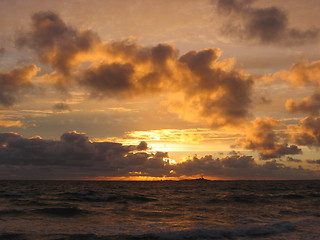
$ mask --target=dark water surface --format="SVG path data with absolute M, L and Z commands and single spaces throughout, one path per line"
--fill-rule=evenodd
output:
M 320 239 L 320 181 L 180 181 L 144 182 L 96 182 L 74 181 L 0 181 L 0 240 L 12 239 L 17 240 L 27 239 L 34 240 L 40 239 L 71 240 L 136 239 L 167 240 L 182 239 L 189 240 L 222 239 Z

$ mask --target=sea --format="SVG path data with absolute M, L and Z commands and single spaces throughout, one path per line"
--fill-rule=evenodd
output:
M 210 181 L 203 179 L 196 180 L 139 182 L 134 181 L 0 181 L 0 240 L 115 240 L 198 240 L 221 239 L 284 239 L 297 240 L 320 239 L 320 180 L 296 181 Z

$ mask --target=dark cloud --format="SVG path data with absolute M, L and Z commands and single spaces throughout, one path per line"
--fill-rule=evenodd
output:
M 291 157 L 287 157 L 286 161 L 287 160 L 289 162 L 294 162 L 299 163 L 297 162 L 302 162 L 302 160 L 293 158 Z
M 17 98 L 25 92 L 25 90 L 29 89 L 33 86 L 32 81 L 32 77 L 36 75 L 38 68 L 34 65 L 28 65 L 23 67 L 15 69 L 9 72 L 0 72 L 0 107 L 11 107 L 17 100 Z
M 191 51 L 180 57 L 179 61 L 191 72 L 192 77 L 181 84 L 184 91 L 184 97 L 182 105 L 187 105 L 188 109 L 181 108 L 182 111 L 186 111 L 190 110 L 190 115 L 195 114 L 195 109 L 197 109 L 196 117 L 204 118 L 212 127 L 219 127 L 227 125 L 231 125 L 236 126 L 245 122 L 250 115 L 249 111 L 251 104 L 251 99 L 253 82 L 251 78 L 240 72 L 232 70 L 229 70 L 228 61 L 225 62 L 226 68 L 217 60 L 222 53 L 217 49 L 207 49 L 200 51 Z
M 87 88 L 91 91 L 92 96 L 105 97 L 105 96 L 118 98 L 148 95 L 156 93 L 161 94 L 165 93 L 169 97 L 180 92 L 183 96 L 183 101 L 173 102 L 169 101 L 170 108 L 179 113 L 188 119 L 192 115 L 205 119 L 212 127 L 218 127 L 226 125 L 238 125 L 246 121 L 250 114 L 249 109 L 251 105 L 251 99 L 253 82 L 251 78 L 238 71 L 230 70 L 232 64 L 227 61 L 223 62 L 217 61 L 221 54 L 220 49 L 207 49 L 200 51 L 191 51 L 177 59 L 177 54 L 175 48 L 169 45 L 164 44 L 160 44 L 154 47 L 143 47 L 128 41 L 106 43 L 107 49 L 115 57 L 124 59 L 120 61 L 111 63 L 110 60 L 90 67 L 84 70 L 78 80 L 79 83 Z M 184 106 L 175 108 L 176 104 Z
M 153 47 L 147 47 L 141 46 L 129 40 L 109 42 L 101 42 L 97 34 L 90 31 L 82 31 L 67 25 L 56 13 L 50 12 L 38 12 L 32 16 L 32 31 L 20 37 L 16 40 L 17 46 L 27 46 L 35 51 L 43 63 L 51 66 L 64 76 L 58 77 L 57 83 L 59 87 L 68 87 L 74 76 L 71 76 L 73 69 L 81 63 L 101 62 L 102 59 L 106 59 L 102 63 L 94 64 L 83 71 L 78 82 L 93 91 L 92 95 L 107 96 L 114 92 L 113 96 L 127 91 L 127 95 L 134 96 L 141 92 L 146 93 L 153 90 L 158 90 L 162 87 L 163 76 L 168 76 L 171 70 L 168 64 L 168 59 L 173 59 L 177 57 L 177 50 L 173 47 L 167 44 L 159 44 Z M 135 75 L 137 66 L 140 72 Z
M 76 57 L 82 53 L 87 53 L 100 41 L 98 36 L 94 33 L 90 31 L 78 31 L 78 30 L 66 25 L 64 21 L 55 13 L 49 11 L 47 12 L 41 12 L 35 13 L 32 17 L 32 31 L 20 37 L 16 41 L 16 45 L 20 47 L 27 46 L 35 51 L 43 63 L 50 65 L 64 75 L 69 75 L 71 66 L 76 62 Z
M 239 138 L 236 145 L 241 147 L 259 152 L 262 159 L 267 160 L 265 159 L 278 158 L 285 155 L 297 154 L 301 154 L 303 152 L 295 145 L 288 145 L 285 139 L 281 138 L 281 136 L 275 132 L 274 128 L 281 124 L 276 120 L 268 118 L 269 119 L 265 119 L 257 118 L 248 129 L 247 136 L 244 138 Z
M 245 122 L 250 115 L 251 99 L 253 82 L 250 77 L 239 71 L 233 70 L 233 60 L 218 60 L 221 54 L 220 49 L 207 49 L 200 51 L 191 51 L 178 58 L 178 52 L 176 48 L 168 44 L 160 44 L 150 47 L 142 46 L 129 39 L 122 41 L 103 42 L 93 33 L 89 31 L 81 31 L 67 25 L 62 20 L 57 14 L 50 12 L 40 12 L 33 15 L 33 30 L 17 40 L 19 46 L 27 45 L 37 53 L 42 61 L 58 70 L 63 76 L 58 77 L 59 86 L 69 86 L 71 78 L 74 84 L 78 84 L 90 92 L 93 97 L 129 98 L 157 94 L 163 94 L 168 97 L 168 105 L 171 111 L 177 112 L 185 119 L 196 118 L 207 122 L 213 127 L 219 127 L 227 125 L 236 126 Z M 85 64 L 78 68 L 75 62 Z M 183 98 L 177 100 L 177 95 Z
M 287 100 L 286 105 L 286 109 L 290 112 L 294 113 L 295 112 L 299 112 L 306 113 L 310 115 L 314 116 L 319 114 L 320 106 L 320 93 L 315 93 L 308 97 L 304 98 L 301 102 L 297 102 L 291 99 Z
M 256 164 L 252 156 L 243 156 L 235 155 L 233 156 L 229 156 L 224 158 L 223 160 L 223 164 L 225 167 L 232 168 L 251 168 L 255 166 Z
M 16 40 L 17 46 L 27 46 L 35 51 L 43 63 L 51 66 L 62 75 L 56 78 L 58 86 L 66 88 L 72 83 L 72 79 L 76 78 L 79 84 L 88 88 L 91 92 L 93 96 L 132 97 L 138 95 L 162 91 L 168 88 L 170 81 L 169 77 L 176 68 L 170 65 L 170 61 L 177 61 L 178 52 L 174 47 L 168 44 L 161 44 L 151 47 L 147 47 L 139 45 L 130 40 L 107 42 L 100 41 L 98 35 L 90 31 L 82 31 L 68 25 L 56 13 L 50 12 L 38 12 L 32 16 L 32 30 L 20 37 Z M 81 63 L 86 63 L 87 67 L 81 68 L 80 73 L 75 77 L 73 70 Z
M 10 142 L 21 140 L 22 138 L 19 134 L 15 133 L 0 133 L 0 143 L 2 146 L 8 144 Z
M 147 142 L 143 141 L 141 141 L 137 147 L 137 150 L 141 151 L 146 150 L 148 150 L 148 147 Z
M 83 133 L 73 131 L 64 133 L 59 140 L 45 140 L 38 136 L 31 138 L 25 138 L 16 133 L 0 133 L 0 170 L 2 178 L 37 179 L 74 179 L 93 178 L 99 176 L 109 177 L 122 176 L 147 176 L 160 177 L 167 176 L 176 177 L 202 175 L 229 178 L 244 178 L 251 179 L 258 178 L 262 179 L 269 178 L 294 179 L 315 178 L 318 174 L 314 171 L 306 170 L 302 168 L 294 168 L 288 167 L 275 161 L 267 162 L 262 165 L 257 164 L 253 157 L 238 154 L 216 158 L 211 155 L 201 157 L 195 156 L 185 161 L 175 164 L 171 164 L 168 153 L 164 152 L 158 152 L 152 153 L 144 151 L 149 148 L 146 143 L 142 142 L 138 145 L 124 145 L 113 142 L 95 142 L 91 140 Z
M 173 72 L 176 72 L 177 51 L 173 46 L 166 44 L 159 44 L 153 47 L 147 47 L 141 46 L 131 41 L 127 40 L 123 41 L 106 42 L 101 45 L 102 54 L 106 57 L 106 61 L 94 64 L 83 71 L 77 79 L 79 84 L 88 88 L 92 96 L 105 97 L 133 97 L 169 91 L 177 87 L 177 82 L 174 82 Z
M 64 112 L 71 111 L 71 109 L 69 105 L 64 103 L 58 103 L 52 106 L 52 110 L 55 112 Z
M 298 45 L 315 42 L 319 39 L 319 29 L 312 29 L 302 30 L 289 26 L 287 13 L 282 9 L 275 7 L 261 8 L 253 7 L 252 4 L 256 0 L 214 0 L 213 3 L 216 7 L 218 13 L 227 17 L 227 22 L 222 29 L 222 33 L 227 35 L 249 40 L 253 40 L 263 44 Z
M 88 69 L 84 71 L 83 76 L 78 82 L 92 90 L 92 96 L 105 96 L 122 97 L 126 97 L 126 95 L 134 94 L 134 74 L 135 70 L 133 65 L 129 64 L 111 63 L 113 64 L 102 64 L 97 67 Z
M 267 104 L 273 103 L 272 102 L 272 100 L 270 98 L 263 96 L 262 96 L 258 99 L 258 103 Z
M 195 156 L 172 167 L 178 175 L 188 176 L 193 175 L 199 175 L 212 176 L 232 179 L 236 178 L 239 179 L 313 179 L 317 178 L 318 174 L 317 172 L 301 168 L 294 168 L 285 166 L 285 165 L 274 160 L 266 162 L 262 165 L 257 164 L 251 156 L 241 156 L 239 155 L 227 156 L 220 158 L 214 158 L 211 154 L 203 157 Z
M 132 171 L 140 172 L 142 171 L 147 172 L 151 169 L 160 169 L 166 174 L 165 167 L 169 163 L 165 160 L 167 153 L 151 153 L 141 152 L 148 148 L 147 144 L 143 142 L 136 146 L 132 145 L 126 146 L 118 143 L 110 142 L 93 142 L 83 133 L 73 131 L 65 133 L 61 136 L 60 140 L 46 140 L 39 137 L 35 137 L 27 139 L 15 133 L 0 133 L 0 165 L 32 166 L 36 167 L 41 166 L 63 167 L 76 168 L 87 168 L 88 172 L 96 169 L 98 175 L 99 171 L 113 175 L 127 175 Z
M 213 4 L 217 4 L 217 10 L 222 14 L 226 14 L 228 15 L 233 13 L 234 12 L 238 12 L 248 8 L 251 3 L 255 2 L 255 0 L 233 0 L 215 1 L 213 0 L 212 2 Z
M 5 48 L 0 48 L 0 57 L 5 54 L 6 51 Z
M 127 40 L 119 41 L 105 42 L 103 46 L 104 50 L 113 57 L 117 57 L 124 58 L 128 61 L 138 63 L 136 64 L 151 63 L 154 69 L 160 71 L 167 72 L 171 70 L 167 64 L 170 59 L 176 60 L 178 53 L 177 49 L 173 46 L 168 44 L 162 43 L 152 47 L 147 47 L 140 45 L 129 39 L 125 39 Z
M 310 164 L 319 164 L 320 166 L 320 160 L 307 160 L 306 162 Z
M 302 120 L 301 120 L 299 125 L 290 126 L 292 139 L 296 144 L 301 145 L 312 147 L 319 147 L 320 145 L 320 117 L 308 117 Z

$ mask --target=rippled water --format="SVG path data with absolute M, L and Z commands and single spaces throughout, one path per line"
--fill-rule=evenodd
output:
M 320 239 L 320 181 L 182 181 L 144 182 L 95 182 L 73 181 L 0 181 L 0 239 L 53 239 L 58 240 L 135 239 L 254 239 Z

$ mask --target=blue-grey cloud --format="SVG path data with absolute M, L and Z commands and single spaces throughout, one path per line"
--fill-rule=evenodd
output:
M 287 13 L 282 9 L 275 7 L 260 8 L 252 6 L 252 3 L 256 2 L 256 0 L 213 0 L 212 3 L 216 6 L 217 12 L 224 16 L 227 16 L 228 20 L 222 29 L 222 33 L 226 35 L 233 36 L 244 39 L 256 41 L 263 44 L 290 45 L 300 45 L 317 42 L 319 39 L 320 34 L 319 29 L 312 28 L 303 30 L 290 26 Z
M 211 155 L 200 157 L 195 156 L 177 164 L 171 164 L 168 153 L 164 152 L 147 152 L 148 147 L 146 143 L 142 142 L 138 145 L 123 145 L 119 143 L 111 142 L 96 142 L 91 140 L 83 133 L 73 131 L 64 133 L 59 140 L 47 140 L 37 136 L 32 138 L 25 138 L 16 133 L 0 133 L 0 170 L 2 178 L 31 179 L 74 179 L 93 178 L 99 176 L 107 177 L 124 176 L 148 176 L 159 177 L 168 176 L 172 177 L 193 176 L 203 174 L 207 176 L 213 176 L 227 178 L 245 178 L 249 179 L 260 178 L 302 179 L 307 178 L 316 178 L 318 173 L 315 171 L 307 170 L 300 167 L 296 168 L 288 167 L 281 163 L 274 161 L 268 161 L 261 165 L 256 162 L 252 156 L 242 155 L 235 153 L 233 155 L 215 158 Z M 29 175 L 32 171 L 33 175 Z
M 55 112 L 66 112 L 71 111 L 71 109 L 69 105 L 65 103 L 57 103 L 52 106 L 52 110 Z

